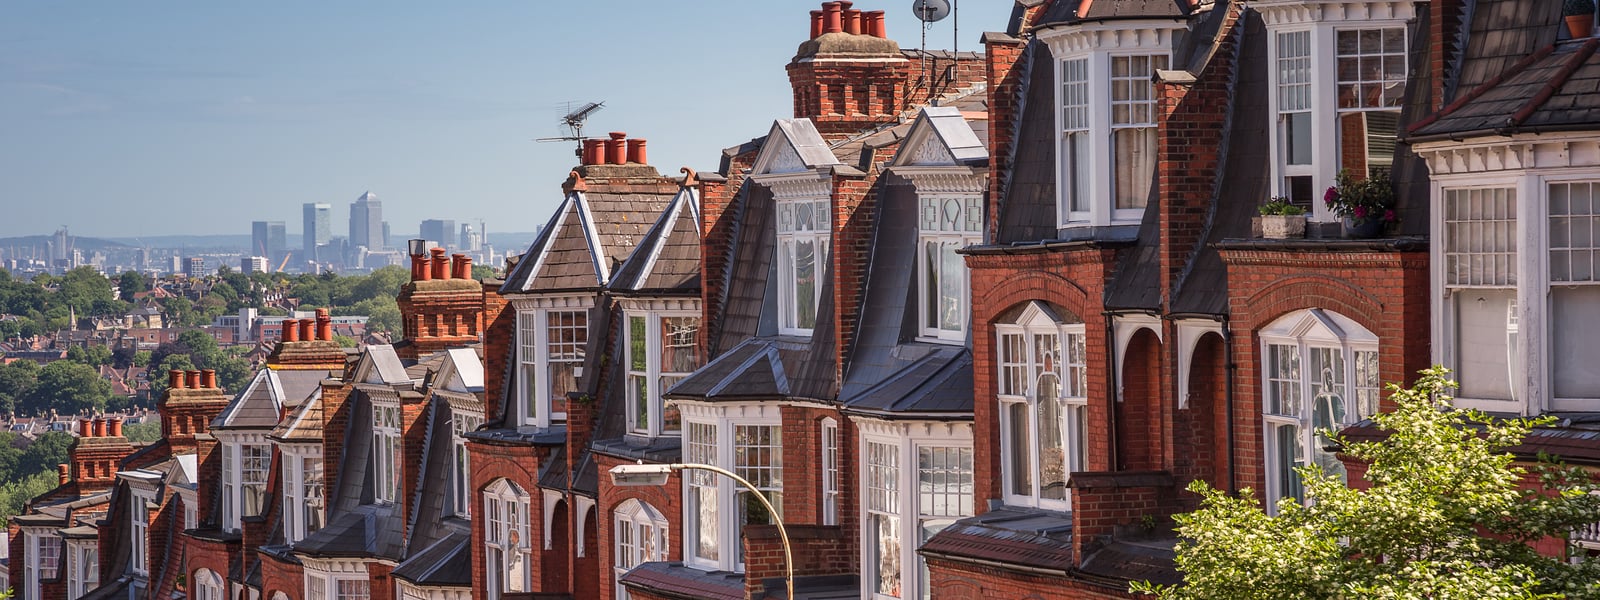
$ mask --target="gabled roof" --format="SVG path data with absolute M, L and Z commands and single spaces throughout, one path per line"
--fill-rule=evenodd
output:
M 480 393 L 484 391 L 484 367 L 475 350 L 468 348 L 454 348 L 446 351 L 447 358 L 439 373 L 439 378 L 434 385 L 449 391 L 468 393 Z
M 1600 46 L 1600 37 L 1583 40 L 1571 40 L 1543 48 L 1528 56 L 1505 73 L 1468 92 L 1414 130 L 1412 141 L 1431 139 L 1457 139 L 1468 136 L 1505 135 L 1527 132 L 1576 131 L 1600 131 L 1600 97 L 1594 93 L 1600 85 L 1600 56 L 1595 55 Z
M 360 383 L 387 385 L 395 385 L 412 382 L 405 366 L 392 345 L 371 345 L 367 347 L 354 371 L 353 381 Z
M 198 484 L 198 471 L 197 454 L 189 453 L 175 456 L 172 461 L 167 474 L 166 483 L 172 485 L 192 487 Z
M 322 403 L 320 392 L 302 404 L 267 435 L 273 439 L 283 442 L 319 443 L 323 442 Z
M 935 416 L 942 414 L 954 417 L 970 417 L 973 407 L 972 355 L 965 346 L 944 346 L 932 344 L 922 344 L 928 353 L 873 385 L 840 400 L 849 411 L 882 414 L 905 414 L 921 416 Z
M 282 384 L 276 371 L 269 369 L 262 369 L 256 373 L 244 390 L 234 397 L 219 415 L 211 423 L 211 429 L 230 429 L 271 428 L 277 425 L 282 413 L 284 393 Z
M 686 187 L 681 189 L 629 257 L 618 270 L 609 288 L 619 292 L 670 292 L 697 293 L 700 288 L 700 231 L 698 194 L 693 188 Z
M 471 561 L 471 534 L 465 531 L 455 531 L 405 560 L 392 571 L 393 576 L 421 586 L 446 587 L 468 587 L 472 584 Z
M 700 400 L 740 400 L 762 398 L 780 398 L 790 394 L 790 387 L 779 346 L 782 342 L 769 338 L 752 338 L 734 348 L 679 382 L 664 394 L 666 398 Z M 803 348 L 803 344 L 789 343 Z
M 987 163 L 988 155 L 986 145 L 958 107 L 952 106 L 922 107 L 893 160 L 893 166 L 922 166 L 980 166 Z
M 353 510 L 334 514 L 326 526 L 310 534 L 294 546 L 296 553 L 317 556 L 361 557 L 398 559 L 404 555 L 403 527 L 400 517 L 394 513 L 398 506 L 363 505 Z
M 650 193 L 618 193 L 606 186 L 606 191 L 584 192 L 575 189 L 567 194 L 550 222 L 540 233 L 501 288 L 501 293 L 510 294 L 518 293 L 592 289 L 605 286 L 611 279 L 615 269 L 632 251 L 672 198 L 672 194 Z
M 808 118 L 776 120 L 771 129 L 753 163 L 751 172 L 756 175 L 794 173 L 817 169 L 841 164 L 812 122 Z

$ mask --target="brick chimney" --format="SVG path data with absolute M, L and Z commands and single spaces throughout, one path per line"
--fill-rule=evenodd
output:
M 345 367 L 347 354 L 333 339 L 331 317 L 328 309 L 318 308 L 313 319 L 289 319 L 284 321 L 282 338 L 267 359 L 267 364 L 274 369 L 302 370 L 341 370 Z M 214 371 L 212 372 L 207 387 L 215 387 Z
M 115 482 L 115 474 L 119 469 L 120 462 L 133 452 L 134 448 L 122 434 L 122 417 L 96 417 L 79 421 L 84 432 L 71 446 L 67 463 L 59 466 L 59 478 L 62 486 L 74 481 L 79 494 L 92 494 L 109 489 Z
M 209 431 L 209 424 L 228 404 L 229 398 L 224 390 L 216 385 L 214 371 L 208 376 L 202 371 L 184 371 L 174 370 L 169 372 L 169 381 L 173 382 L 158 403 L 163 438 L 172 446 L 174 455 L 196 449 L 196 435 Z M 121 434 L 121 424 L 119 420 L 114 426 L 117 434 Z
M 899 112 L 906 107 L 913 64 L 895 42 L 886 38 L 882 11 L 865 12 L 849 8 L 850 2 L 827 2 L 809 15 L 812 37 L 801 44 L 787 68 L 793 92 L 794 117 L 810 118 L 825 137 L 832 141 L 865 129 L 897 121 Z
M 403 340 L 395 345 L 397 353 L 403 358 L 415 359 L 440 350 L 478 342 L 483 326 L 483 289 L 480 283 L 471 278 L 471 259 L 462 254 L 447 258 L 444 248 L 431 248 L 425 264 L 413 269 L 413 280 L 403 286 L 397 300 L 402 317 Z

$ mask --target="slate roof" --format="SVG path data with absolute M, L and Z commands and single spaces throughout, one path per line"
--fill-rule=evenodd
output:
M 1514 71 L 1512 67 L 1534 51 L 1554 44 L 1562 30 L 1561 3 L 1520 0 L 1477 0 L 1472 3 L 1471 19 L 1465 28 L 1465 43 L 1458 60 L 1454 75 L 1448 83 L 1455 92 L 1450 101 L 1459 98 L 1469 91 L 1504 74 Z
M 245 390 L 233 398 L 225 409 L 213 421 L 211 427 L 221 429 L 259 429 L 272 428 L 278 425 L 282 409 L 287 406 L 297 406 L 314 393 L 320 391 L 320 383 L 329 373 L 321 370 L 285 370 L 263 369 L 258 371 Z
M 1082 2 L 1070 1 L 1057 1 L 1036 21 L 1035 28 L 1041 28 L 1053 25 L 1073 24 L 1088 21 L 1128 19 L 1184 18 L 1189 12 L 1186 3 L 1181 0 L 1086 0 Z M 1089 7 L 1082 14 L 1078 13 L 1086 3 Z
M 852 394 L 841 396 L 840 400 L 850 412 L 886 415 L 899 414 L 922 417 L 947 418 L 970 418 L 973 406 L 972 355 L 965 346 L 946 346 L 924 343 L 919 349 L 927 353 L 873 385 Z
M 727 400 L 773 399 L 786 397 L 791 391 L 779 346 L 802 352 L 808 345 L 797 337 L 782 341 L 769 338 L 752 338 L 720 356 L 673 386 L 663 396 L 668 399 Z
M 970 559 L 1065 573 L 1074 567 L 1070 514 L 1003 506 L 977 516 L 962 519 L 944 529 L 924 544 L 919 551 L 925 555 Z
M 909 124 L 907 135 L 911 144 L 922 141 L 923 136 L 932 135 L 940 144 L 954 164 L 982 166 L 987 164 L 988 158 L 986 143 L 987 115 L 970 122 L 963 112 L 962 107 L 945 105 L 924 107 L 919 110 L 915 121 Z M 894 164 L 899 165 L 910 164 L 916 157 L 913 149 L 902 146 L 901 151 L 896 154 Z M 981 124 L 985 131 L 979 132 L 974 129 L 974 123 Z
M 357 367 L 355 371 L 355 381 L 371 383 L 396 384 L 408 383 L 412 380 L 406 371 L 406 367 L 392 345 L 368 345 L 363 355 L 363 360 Z
M 1017 111 L 1018 116 L 1012 138 L 1011 168 L 1002 173 L 997 236 L 991 243 L 999 244 L 1052 239 L 1056 238 L 1056 145 L 1053 80 L 1054 62 L 1049 49 L 1041 42 L 1035 41 L 1028 44 L 1015 67 L 1027 73 L 1018 86 Z
M 797 119 L 780 119 L 775 121 L 754 163 L 754 173 L 773 172 L 788 172 L 797 171 L 801 168 L 813 169 L 842 164 L 811 121 L 804 118 Z M 799 164 L 779 171 L 772 171 L 772 163 L 778 161 L 786 152 L 792 152 L 798 159 Z M 786 143 L 774 143 L 775 140 Z
M 699 210 L 697 192 L 692 188 L 682 188 L 617 272 L 609 286 L 613 292 L 624 293 L 667 294 L 699 294 L 701 273 Z
M 320 393 L 298 407 L 268 434 L 270 438 L 285 442 L 314 443 L 323 443 L 323 435 L 322 402 Z
M 769 283 L 775 252 L 775 230 L 772 222 L 773 204 L 771 191 L 746 179 L 733 202 L 728 267 L 722 286 L 722 317 L 706 325 L 712 328 L 708 346 L 708 356 L 716 356 L 729 350 L 753 335 L 776 333 L 776 303 L 764 301 L 769 291 L 776 292 Z
M 392 572 L 393 576 L 421 586 L 442 587 L 469 587 L 472 583 L 471 560 L 471 534 L 465 531 L 458 531 L 450 534 L 410 557 L 396 567 Z
M 668 598 L 719 600 L 741 600 L 745 598 L 744 579 L 742 574 L 720 571 L 708 572 L 690 567 L 678 562 L 647 562 L 639 565 L 618 578 L 619 583 L 631 588 L 649 592 Z
M 561 205 L 501 287 L 502 294 L 594 289 L 606 285 L 614 272 L 657 219 L 674 195 L 669 193 L 637 193 L 587 192 L 575 190 L 567 193 Z
M 1595 52 L 1600 48 L 1600 37 L 1582 40 L 1571 40 L 1537 50 L 1508 69 L 1503 75 L 1467 92 L 1414 130 L 1410 138 L 1413 142 L 1435 139 L 1459 139 L 1463 137 L 1558 131 L 1596 131 L 1600 127 L 1600 58 Z
M 395 514 L 396 506 L 363 505 L 352 510 L 335 513 L 323 528 L 311 533 L 294 546 L 296 552 L 313 556 L 336 557 L 372 557 L 399 560 L 404 556 L 403 528 L 399 515 Z

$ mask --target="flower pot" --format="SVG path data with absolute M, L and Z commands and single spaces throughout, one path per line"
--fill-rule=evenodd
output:
M 1269 239 L 1291 239 L 1304 237 L 1306 226 L 1306 217 L 1302 215 L 1262 215 L 1261 220 L 1262 236 Z
M 1349 238 L 1362 239 L 1381 238 L 1384 232 L 1385 224 L 1381 219 L 1371 218 L 1357 222 L 1350 218 L 1345 218 L 1343 222 L 1344 235 Z
M 1572 15 L 1564 17 L 1565 22 L 1568 28 L 1572 38 L 1577 39 L 1590 38 L 1593 34 L 1594 16 L 1591 12 L 1590 14 Z

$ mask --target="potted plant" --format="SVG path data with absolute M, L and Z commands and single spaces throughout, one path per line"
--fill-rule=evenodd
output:
M 1288 197 L 1275 197 L 1259 207 L 1262 237 L 1273 239 L 1287 239 L 1304 237 L 1306 225 L 1306 219 L 1303 209 L 1290 203 Z
M 1343 218 L 1346 237 L 1372 238 L 1381 236 L 1385 227 L 1398 219 L 1394 208 L 1396 197 L 1393 185 L 1387 174 L 1380 174 L 1358 181 L 1350 169 L 1342 169 L 1336 177 L 1336 185 L 1327 189 L 1324 199 L 1330 211 Z
M 1592 37 L 1596 9 L 1594 0 L 1564 0 L 1563 7 L 1563 16 L 1573 39 Z

